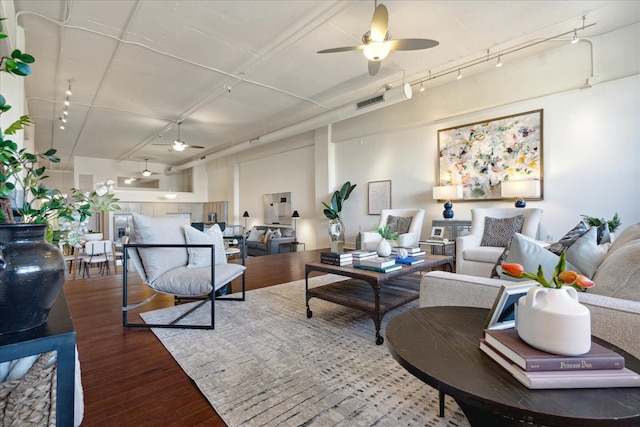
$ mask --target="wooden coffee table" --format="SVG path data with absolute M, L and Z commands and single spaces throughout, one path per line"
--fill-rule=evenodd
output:
M 311 318 L 313 314 L 309 305 L 309 300 L 314 297 L 368 313 L 373 319 L 376 330 L 376 344 L 381 345 L 385 340 L 380 334 L 381 321 L 384 315 L 394 309 L 417 299 L 420 291 L 420 277 L 412 274 L 427 269 L 432 269 L 438 266 L 448 266 L 451 272 L 453 267 L 453 256 L 425 255 L 425 262 L 409 266 L 402 266 L 402 269 L 387 273 L 381 273 L 355 268 L 351 265 L 345 266 L 336 266 L 320 263 L 309 263 L 305 265 L 305 282 L 307 317 Z M 309 288 L 308 279 L 311 272 L 331 273 L 349 277 L 352 279 L 312 288 Z
M 640 388 L 561 389 L 555 390 L 530 390 L 516 380 L 506 371 L 479 349 L 479 338 L 484 335 L 482 328 L 489 310 L 464 307 L 427 307 L 404 312 L 390 320 L 386 328 L 387 346 L 393 357 L 406 369 L 415 376 L 441 392 L 453 397 L 464 412 L 472 426 L 512 426 L 533 425 L 556 426 L 640 426 Z M 614 350 L 625 357 L 625 367 L 640 373 L 640 360 L 609 343 L 594 337 L 594 341 Z

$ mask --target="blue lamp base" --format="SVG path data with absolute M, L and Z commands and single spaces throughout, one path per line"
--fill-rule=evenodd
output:
M 449 201 L 448 201 L 444 203 L 444 207 L 443 216 L 445 219 L 451 219 L 454 217 L 454 213 L 452 209 L 452 203 Z
M 526 207 L 526 203 L 522 198 L 518 198 L 515 203 L 515 207 L 518 208 L 522 208 Z

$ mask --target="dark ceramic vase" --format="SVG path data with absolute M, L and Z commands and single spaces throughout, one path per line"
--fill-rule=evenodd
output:
M 28 330 L 40 326 L 46 322 L 49 312 L 64 283 L 65 263 L 61 252 L 54 246 L 44 239 L 48 224 L 1 224 L 0 229 L 0 335 Z

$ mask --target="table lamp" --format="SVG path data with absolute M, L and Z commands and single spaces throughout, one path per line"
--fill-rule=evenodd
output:
M 445 200 L 444 206 L 443 217 L 446 219 L 451 219 L 454 217 L 454 213 L 452 207 L 451 199 L 461 199 L 463 196 L 463 185 L 450 185 L 446 186 L 437 186 L 433 187 L 433 200 Z
M 501 198 L 516 198 L 515 207 L 520 208 L 524 208 L 526 205 L 524 198 L 540 198 L 541 194 L 540 180 L 521 180 L 519 181 L 503 181 L 501 184 Z
M 241 216 L 244 218 L 245 224 L 245 231 L 247 228 L 247 218 L 249 218 L 250 217 L 248 211 L 244 211 L 243 215 Z
M 294 210 L 292 217 L 294 221 L 294 229 L 295 241 L 291 243 L 297 243 L 297 219 L 301 217 L 300 216 L 297 210 Z

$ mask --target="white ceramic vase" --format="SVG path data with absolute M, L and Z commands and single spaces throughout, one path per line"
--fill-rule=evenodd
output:
M 378 244 L 376 249 L 378 256 L 382 257 L 386 257 L 390 255 L 391 253 L 391 246 L 388 240 L 383 238 Z
M 517 330 L 521 339 L 533 347 L 554 354 L 573 356 L 584 354 L 590 350 L 591 341 L 590 313 L 587 307 L 579 303 L 577 292 L 574 288 L 567 286 L 557 289 L 537 286 L 529 289 L 526 295 L 520 298 L 517 308 Z

